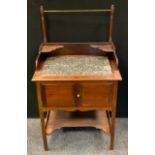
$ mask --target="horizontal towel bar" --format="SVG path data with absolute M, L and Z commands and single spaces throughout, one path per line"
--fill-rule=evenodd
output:
M 113 10 L 109 9 L 79 9 L 81 10 L 77 9 L 79 10 L 44 10 L 45 13 L 90 13 L 88 12 L 92 13 L 105 12 L 110 12 Z

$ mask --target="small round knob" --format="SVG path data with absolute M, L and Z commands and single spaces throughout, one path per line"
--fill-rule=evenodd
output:
M 80 94 L 77 94 L 77 98 L 81 97 L 80 96 Z

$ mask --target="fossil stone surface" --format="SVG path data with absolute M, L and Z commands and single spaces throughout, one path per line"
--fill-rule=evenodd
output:
M 97 56 L 79 55 L 65 55 L 61 56 L 52 56 L 47 58 L 44 63 L 42 68 L 41 73 L 44 76 L 73 76 L 90 76 L 94 75 L 103 76 L 108 76 L 112 75 L 112 72 L 109 60 L 106 56 Z

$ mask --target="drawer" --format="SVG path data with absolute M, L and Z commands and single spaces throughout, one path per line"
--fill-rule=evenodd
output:
M 82 84 L 81 95 L 80 105 L 86 107 L 107 107 L 111 106 L 112 102 L 113 90 L 113 83 L 111 82 L 106 82 L 102 83 L 84 83 Z
M 68 106 L 69 107 L 74 106 L 73 89 L 73 83 L 50 83 L 50 82 L 48 83 L 46 82 L 41 84 L 42 86 L 42 92 L 43 104 L 46 106 L 60 107 L 64 107 Z

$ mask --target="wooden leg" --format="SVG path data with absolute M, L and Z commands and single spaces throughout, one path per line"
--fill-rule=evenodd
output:
M 115 109 L 112 113 L 111 125 L 110 132 L 110 137 L 111 135 L 110 140 L 110 150 L 113 150 L 114 149 L 114 145 L 115 133 L 115 116 L 116 114 Z
M 44 146 L 44 150 L 47 151 L 48 149 L 47 140 L 45 128 L 44 114 L 44 113 L 40 111 L 40 120 L 42 132 L 42 137 Z
M 42 108 L 43 104 L 41 96 L 41 86 L 40 82 L 38 82 L 36 83 L 37 93 L 39 107 L 40 121 L 42 133 L 42 137 L 45 151 L 49 150 L 48 149 L 47 141 L 45 129 L 44 114 L 44 112 L 42 112 Z
M 110 141 L 110 150 L 114 149 L 114 145 L 115 133 L 115 123 L 116 113 L 116 109 L 117 95 L 117 91 L 118 83 L 117 81 L 114 85 L 114 89 L 113 92 L 114 90 L 113 97 L 113 103 L 112 110 L 111 123 L 110 134 L 111 132 L 110 136 L 111 134 Z

